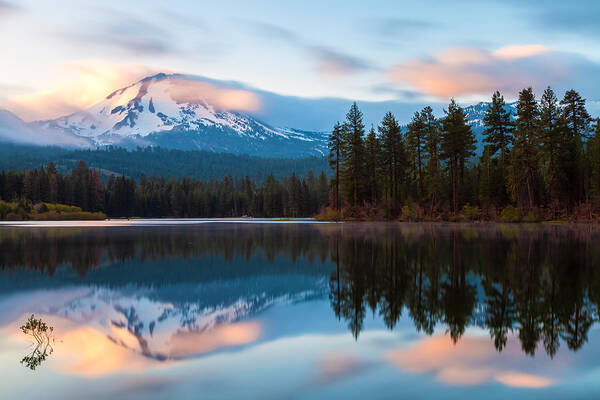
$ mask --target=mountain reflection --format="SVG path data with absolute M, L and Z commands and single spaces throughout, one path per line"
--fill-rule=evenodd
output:
M 76 282 L 89 284 L 96 291 L 79 303 L 81 309 L 100 309 L 107 296 L 106 288 L 127 287 L 145 288 L 144 296 L 158 305 L 146 306 L 146 317 L 151 309 L 157 315 L 146 321 L 132 311 L 137 303 L 119 309 L 106 302 L 107 314 L 116 322 L 116 314 L 125 316 L 119 326 L 113 322 L 110 328 L 130 332 L 142 346 L 140 352 L 155 359 L 176 358 L 225 346 L 252 342 L 259 337 L 261 330 L 252 324 L 244 331 L 232 330 L 227 325 L 264 310 L 275 302 L 304 301 L 328 295 L 333 312 L 358 339 L 367 314 L 379 315 L 389 330 L 394 329 L 403 315 L 408 315 L 416 330 L 431 336 L 443 329 L 456 345 L 471 325 L 487 329 L 495 348 L 501 353 L 511 337 L 516 336 L 524 353 L 534 355 L 541 347 L 552 358 L 562 344 L 571 350 L 578 350 L 586 343 L 591 326 L 597 321 L 600 301 L 600 232 L 592 226 L 552 226 L 408 224 L 227 224 L 176 227 L 1 229 L 0 234 L 0 288 L 4 291 L 53 286 Z M 169 318 L 180 322 L 179 331 L 166 331 L 163 340 L 154 327 Z M 224 343 L 219 330 L 230 329 L 231 342 Z M 203 333 L 204 342 L 198 344 L 198 334 Z M 164 303 L 173 308 L 164 311 Z M 72 277 L 65 269 L 76 272 Z

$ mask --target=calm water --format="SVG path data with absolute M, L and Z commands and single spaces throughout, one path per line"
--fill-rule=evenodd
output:
M 171 399 L 178 398 L 309 399 L 353 398 L 462 399 L 596 399 L 600 397 L 600 332 L 598 320 L 600 301 L 600 229 L 588 226 L 564 227 L 383 224 L 237 223 L 230 222 L 152 226 L 151 222 L 129 225 L 123 222 L 84 227 L 0 226 L 0 399 Z M 42 347 L 19 329 L 32 313 L 53 328 Z

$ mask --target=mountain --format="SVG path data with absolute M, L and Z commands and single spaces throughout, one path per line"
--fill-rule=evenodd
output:
M 480 102 L 474 105 L 465 106 L 464 109 L 467 119 L 468 124 L 470 125 L 475 136 L 476 142 L 476 151 L 479 156 L 483 151 L 485 143 L 483 141 L 484 137 L 483 133 L 485 128 L 483 120 L 486 112 L 491 104 L 491 102 Z M 510 117 L 514 120 L 517 110 L 516 111 L 517 102 L 510 103 L 506 103 L 505 110 L 512 112 Z
M 476 104 L 464 107 L 465 114 L 466 114 L 469 125 L 475 130 L 479 128 L 483 131 L 484 125 L 483 120 L 486 112 L 491 104 L 491 102 L 480 102 Z M 516 105 L 517 107 L 517 102 L 510 103 L 506 103 L 505 110 L 511 112 L 511 116 L 513 120 L 517 112 Z
M 63 147 L 89 147 L 89 140 L 79 137 L 68 132 L 55 132 L 51 129 L 40 127 L 35 124 L 25 122 L 14 114 L 6 110 L 0 109 L 0 141 L 22 144 L 32 144 L 40 146 L 55 145 Z
M 253 100 L 250 94 L 243 91 L 220 87 L 193 77 L 175 74 L 156 74 L 111 93 L 103 100 L 85 110 L 52 120 L 35 122 L 31 126 L 45 132 L 52 132 L 57 136 L 73 136 L 86 141 L 93 147 L 113 145 L 129 148 L 153 146 L 185 150 L 204 150 L 227 153 L 284 157 L 323 156 L 327 149 L 327 134 L 322 132 L 311 132 L 290 128 L 274 127 L 244 112 L 225 108 L 227 104 L 221 105 L 216 103 L 230 102 L 229 97 L 225 102 L 222 96 L 229 96 L 235 103 L 240 97 L 242 103 Z

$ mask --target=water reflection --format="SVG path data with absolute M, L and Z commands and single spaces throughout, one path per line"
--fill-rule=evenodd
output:
M 505 350 L 509 336 L 514 332 L 524 353 L 534 355 L 540 346 L 552 358 L 563 343 L 571 350 L 578 350 L 586 343 L 590 327 L 597 320 L 600 297 L 600 258 L 599 233 L 593 226 L 555 227 L 488 226 L 419 224 L 263 225 L 212 224 L 201 227 L 124 228 L 0 229 L 0 267 L 6 272 L 0 284 L 7 291 L 85 282 L 93 285 L 88 294 L 55 313 L 97 323 L 99 314 L 107 321 L 102 328 L 113 341 L 156 360 L 178 358 L 257 341 L 261 336 L 261 327 L 255 322 L 242 325 L 241 321 L 277 303 L 310 299 L 328 294 L 334 315 L 345 322 L 357 340 L 368 314 L 379 315 L 388 329 L 393 330 L 404 312 L 409 316 L 416 330 L 430 336 L 441 326 L 456 344 L 470 325 L 486 328 L 497 351 Z M 114 288 L 136 286 L 138 291 L 127 296 Z M 24 271 L 39 271 L 34 279 Z
M 576 229 L 544 228 L 529 229 L 500 226 L 482 228 L 458 227 L 446 228 L 419 226 L 404 228 L 373 226 L 366 226 L 335 236 L 333 255 L 337 270 L 330 277 L 330 297 L 332 308 L 338 318 L 344 319 L 355 337 L 359 336 L 367 310 L 380 315 L 389 329 L 393 329 L 403 312 L 408 312 L 416 330 L 431 335 L 438 325 L 443 325 L 454 343 L 458 342 L 469 325 L 486 327 L 499 353 L 506 347 L 509 333 L 516 332 L 524 353 L 534 355 L 540 343 L 551 358 L 555 355 L 563 341 L 571 351 L 580 349 L 587 340 L 590 327 L 598 318 L 600 271 L 600 251 L 597 232 L 591 227 Z
M 236 398 L 241 391 L 249 398 L 352 398 L 367 392 L 376 398 L 400 389 L 409 398 L 505 398 L 514 393 L 520 398 L 543 398 L 558 392 L 557 398 L 585 398 L 600 393 L 597 377 L 600 367 L 596 355 L 600 339 L 598 326 L 600 245 L 600 231 L 592 226 L 507 226 L 420 224 L 376 224 L 286 225 L 226 223 L 195 226 L 60 228 L 0 228 L 0 370 L 7 378 L 0 387 L 0 398 L 19 398 L 22 392 L 48 398 L 64 398 L 65 387 L 79 389 L 68 393 L 73 398 L 190 398 L 201 392 L 208 398 Z M 19 327 L 32 313 L 57 332 L 53 355 L 35 367 L 36 380 L 57 383 L 42 393 L 26 386 L 28 370 L 17 365 L 27 344 Z M 589 391 L 579 396 L 571 396 L 579 386 Z

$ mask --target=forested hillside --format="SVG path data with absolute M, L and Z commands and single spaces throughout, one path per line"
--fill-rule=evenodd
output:
M 199 179 L 207 180 L 224 178 L 228 173 L 233 177 L 243 178 L 247 176 L 261 184 L 271 173 L 277 180 L 294 173 L 299 176 L 305 176 L 311 169 L 317 176 L 323 171 L 329 174 L 326 158 L 312 157 L 297 159 L 260 157 L 203 151 L 189 151 L 148 148 L 131 151 L 114 147 L 97 150 L 70 150 L 54 147 L 21 146 L 7 143 L 0 143 L 0 170 L 22 170 L 38 168 L 52 161 L 59 172 L 68 173 L 77 167 L 79 161 L 83 161 L 90 167 L 98 170 L 102 180 L 106 182 L 111 174 L 132 177 L 138 179 L 142 175 L 164 177 Z

